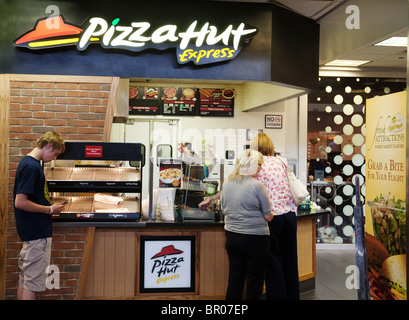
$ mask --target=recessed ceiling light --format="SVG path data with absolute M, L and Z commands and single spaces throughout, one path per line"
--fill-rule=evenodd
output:
M 408 38 L 406 37 L 399 37 L 395 36 L 382 41 L 373 45 L 378 46 L 386 46 L 403 47 L 407 47 L 408 43 Z
M 323 66 L 319 68 L 319 70 L 324 71 L 360 71 L 362 70 L 356 67 L 349 67 L 331 66 Z
M 336 59 L 334 60 L 329 62 L 324 65 L 329 66 L 348 67 L 355 67 L 360 66 L 367 63 L 372 62 L 368 60 L 344 60 Z

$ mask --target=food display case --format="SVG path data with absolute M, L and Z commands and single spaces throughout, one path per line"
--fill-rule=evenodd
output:
M 44 170 L 51 199 L 51 203 L 66 203 L 65 208 L 60 214 L 53 214 L 53 220 L 58 221 L 101 221 L 105 222 L 126 221 L 135 221 L 140 220 L 142 191 L 142 167 L 143 159 L 142 145 L 138 143 L 84 142 L 65 142 L 66 151 L 55 160 L 45 165 Z
M 175 203 L 180 209 L 181 218 L 183 222 L 206 222 L 213 221 L 217 222 L 221 220 L 220 209 L 220 201 L 213 201 L 206 210 L 199 209 L 198 204 L 208 197 L 213 195 L 218 192 L 218 188 L 219 182 L 207 179 L 209 172 L 207 172 L 209 169 L 202 165 L 183 164 L 183 176 L 181 186 L 181 188 L 176 190 Z

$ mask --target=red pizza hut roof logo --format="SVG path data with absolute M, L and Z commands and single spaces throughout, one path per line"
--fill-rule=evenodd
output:
M 109 23 L 105 19 L 98 17 L 93 17 L 88 20 L 87 27 L 83 28 L 69 23 L 59 14 L 37 20 L 33 29 L 13 41 L 15 46 L 28 48 L 34 50 L 76 45 L 78 51 L 84 51 L 90 44 L 97 43 L 107 49 L 122 49 L 137 52 L 152 48 L 160 50 L 171 48 L 176 48 L 177 59 L 180 64 L 192 62 L 198 65 L 231 60 L 237 56 L 245 44 L 250 42 L 259 30 L 242 22 L 235 25 L 231 24 L 227 26 L 221 32 L 217 27 L 206 22 L 202 25 L 198 25 L 198 21 L 194 21 L 184 30 L 179 30 L 178 26 L 174 24 L 164 25 L 152 30 L 150 22 L 132 22 L 128 25 L 120 25 L 120 18 L 116 18 Z
M 174 255 L 178 254 L 182 254 L 183 252 L 183 251 L 176 249 L 175 249 L 174 245 L 168 245 L 170 246 L 163 247 L 160 252 L 154 255 L 151 259 L 158 258 L 164 256 Z
M 37 21 L 33 29 L 29 31 L 14 41 L 14 45 L 17 46 L 26 47 L 32 49 L 42 49 L 76 44 L 79 40 L 79 36 L 84 30 L 79 27 L 68 23 L 67 24 L 62 16 L 58 16 L 53 18 L 45 18 L 37 20 Z
M 165 277 L 171 274 L 176 276 L 176 278 L 179 278 L 178 271 L 182 266 L 185 262 L 185 259 L 183 255 L 183 251 L 175 248 L 173 244 L 162 248 L 161 251 L 154 255 L 151 259 L 153 262 L 151 272 L 151 274 L 157 274 L 158 279 L 158 283 L 163 280 L 161 277 Z M 174 255 L 182 255 L 178 257 Z M 168 257 L 173 256 L 174 257 Z

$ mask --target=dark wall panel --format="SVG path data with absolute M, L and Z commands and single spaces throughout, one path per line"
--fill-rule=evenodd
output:
M 80 1 L 69 0 L 65 1 L 20 0 L 2 2 L 0 13 L 0 73 L 58 74 L 156 78 L 203 79 L 283 82 L 291 85 L 305 87 L 314 86 L 310 82 L 317 79 L 308 71 L 315 68 L 318 74 L 318 49 L 316 41 L 318 25 L 306 19 L 299 19 L 297 15 L 271 4 L 256 4 L 208 1 L 150 1 L 144 2 L 124 0 L 111 1 L 101 0 L 97 2 L 88 0 Z M 75 46 L 51 49 L 33 50 L 13 46 L 13 41 L 26 32 L 32 29 L 37 19 L 47 17 L 46 8 L 50 5 L 56 5 L 67 22 L 80 26 L 91 17 L 100 16 L 109 21 L 119 17 L 125 26 L 133 21 L 146 21 L 152 23 L 152 29 L 167 23 L 176 24 L 182 28 L 197 20 L 199 26 L 206 21 L 223 27 L 231 23 L 243 22 L 258 28 L 258 33 L 242 50 L 234 60 L 205 65 L 196 65 L 192 63 L 178 64 L 175 47 L 164 50 L 150 49 L 139 52 L 134 52 L 117 49 L 104 49 L 98 44 L 90 44 L 85 51 L 78 51 Z M 303 49 L 303 59 L 298 59 L 296 63 L 291 60 L 300 45 Z M 295 42 L 291 37 L 302 38 L 304 43 Z M 296 31 L 288 31 L 296 25 Z M 307 74 L 299 75 L 306 70 Z M 291 71 L 298 70 L 297 74 Z

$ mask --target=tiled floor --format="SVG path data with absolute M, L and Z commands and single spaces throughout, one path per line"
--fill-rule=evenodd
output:
M 357 300 L 357 290 L 346 288 L 346 279 L 352 274 L 346 272 L 347 265 L 355 265 L 355 250 L 345 250 L 333 249 L 335 250 L 321 249 L 316 249 L 317 257 L 316 263 L 317 269 L 315 283 L 315 289 L 301 294 L 301 300 Z

